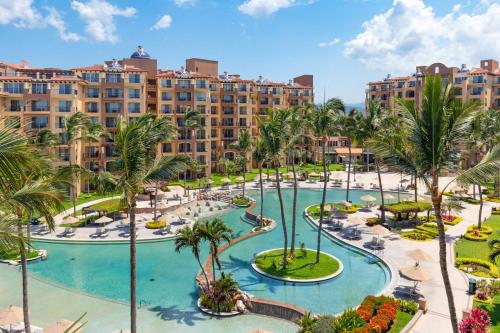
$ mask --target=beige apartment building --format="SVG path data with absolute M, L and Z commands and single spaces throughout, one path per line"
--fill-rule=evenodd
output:
M 271 82 L 260 77 L 255 80 L 246 80 L 235 74 L 219 74 L 218 61 L 191 58 L 178 70 L 163 70 L 157 68 L 157 60 L 150 57 L 141 46 L 128 59 L 106 61 L 102 64 L 65 70 L 54 68 L 33 68 L 24 63 L 18 65 L 0 62 L 0 118 L 5 122 L 13 122 L 26 131 L 36 131 L 43 128 L 48 128 L 59 136 L 60 145 L 54 147 L 59 166 L 70 162 L 83 165 L 94 171 L 105 170 L 114 157 L 113 137 L 104 139 L 97 143 L 79 141 L 73 151 L 69 153 L 63 129 L 65 117 L 79 111 L 85 112 L 92 121 L 102 123 L 113 135 L 119 117 L 134 118 L 146 113 L 170 116 L 178 128 L 179 134 L 178 138 L 160 145 L 159 150 L 165 154 L 185 153 L 198 160 L 203 167 L 202 174 L 209 175 L 218 169 L 217 163 L 221 157 L 234 158 L 236 153 L 230 146 L 237 141 L 241 130 L 247 130 L 256 135 L 257 130 L 256 117 L 264 115 L 267 108 L 285 108 L 310 104 L 314 101 L 312 75 L 303 75 L 284 83 Z M 199 128 L 191 129 L 183 126 L 187 109 L 196 110 L 199 114 Z
M 494 108 L 500 108 L 500 70 L 498 60 L 488 59 L 486 60 L 481 60 L 479 68 L 468 69 L 465 64 L 460 67 L 448 67 L 441 63 L 435 63 L 429 66 L 418 66 L 415 73 L 407 76 L 393 77 L 389 75 L 383 80 L 368 83 L 368 87 L 366 90 L 366 101 L 376 99 L 381 101 L 382 107 L 389 108 L 394 108 L 396 98 L 416 101 L 417 105 L 421 103 L 423 84 L 426 75 L 440 75 L 444 82 L 452 82 L 457 88 L 457 97 L 461 98 L 464 102 L 474 100 L 478 101 L 481 105 L 483 109 Z

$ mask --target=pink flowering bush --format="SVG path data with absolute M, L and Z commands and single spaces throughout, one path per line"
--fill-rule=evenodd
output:
M 488 328 L 490 324 L 490 318 L 487 312 L 479 307 L 472 310 L 470 316 L 467 318 L 462 320 L 459 327 L 460 333 L 488 333 Z

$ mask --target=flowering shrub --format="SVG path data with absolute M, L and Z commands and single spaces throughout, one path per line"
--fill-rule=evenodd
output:
M 356 311 L 359 315 L 360 316 L 367 322 L 369 322 L 372 316 L 372 313 L 366 310 L 359 308 Z
M 377 311 L 377 315 L 384 315 L 391 321 L 393 321 L 395 319 L 397 311 L 397 307 L 392 304 L 386 303 L 387 304 L 383 304 Z
M 490 324 L 490 318 L 487 312 L 479 307 L 476 308 L 472 310 L 470 315 L 468 318 L 464 319 L 460 322 L 459 329 L 460 333 L 488 333 L 488 328 Z
M 477 291 L 476 297 L 480 300 L 487 300 L 489 297 L 489 295 L 487 291 L 479 291 L 478 293 Z

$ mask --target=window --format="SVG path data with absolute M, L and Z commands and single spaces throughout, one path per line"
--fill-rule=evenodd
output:
M 98 103 L 96 102 L 87 102 L 86 105 L 86 112 L 97 113 L 98 111 Z
M 113 146 L 107 145 L 105 148 L 105 153 L 106 157 L 111 157 L 115 155 L 115 147 Z
M 118 88 L 107 88 L 105 91 L 105 98 L 122 98 L 123 96 L 123 90 Z
M 475 83 L 483 83 L 487 82 L 483 79 L 483 76 L 473 76 L 472 78 L 472 82 Z
M 171 114 L 172 112 L 172 105 L 166 104 L 162 104 L 161 107 L 161 113 L 166 114 Z
M 415 91 L 411 90 L 413 91 L 407 91 L 406 94 L 406 98 L 414 98 L 415 96 Z
M 99 82 L 99 73 L 82 73 L 82 79 L 89 82 Z
M 238 91 L 242 92 L 246 92 L 247 90 L 247 85 L 245 84 L 238 84 Z
M 31 111 L 49 111 L 49 104 L 47 100 L 39 100 L 37 101 L 32 101 L 31 104 Z
M 185 89 L 190 88 L 190 80 L 178 80 L 178 87 L 181 88 Z
M 37 83 L 33 83 L 32 86 L 32 94 L 47 94 L 48 88 L 47 84 Z
M 204 80 L 196 80 L 196 88 L 205 89 L 206 87 L 206 81 Z
M 205 139 L 206 138 L 206 134 L 205 130 L 200 130 L 196 131 L 196 139 L 201 140 Z
M 402 81 L 397 82 L 397 85 L 396 85 L 398 89 L 400 89 L 404 87 L 404 82 Z
M 187 92 L 177 92 L 177 100 L 180 101 L 191 101 L 191 93 Z
M 238 97 L 239 104 L 240 103 L 247 103 L 247 97 L 246 95 L 242 95 Z
M 120 83 L 121 81 L 121 74 L 115 73 L 109 73 L 111 74 L 106 74 L 106 82 L 109 83 Z
M 140 90 L 138 89 L 133 89 L 129 88 L 128 91 L 128 98 L 135 99 L 141 98 L 140 97 Z
M 259 88 L 259 92 L 263 94 L 267 94 L 268 90 L 268 88 L 264 86 L 262 86 Z
M 299 103 L 298 99 L 291 99 L 290 102 L 291 106 L 298 106 L 299 104 Z
M 217 96 L 215 95 L 211 95 L 210 98 L 211 103 L 216 103 L 217 101 Z
M 107 117 L 105 120 L 105 124 L 106 128 L 115 128 L 117 123 L 117 118 L 115 118 Z
M 408 86 L 411 87 L 415 87 L 416 85 L 416 81 L 409 81 Z
M 217 114 L 217 106 L 211 106 L 211 110 L 210 111 L 212 112 L 209 112 L 213 115 Z
M 297 89 L 293 89 L 291 90 L 290 91 L 290 95 L 293 96 L 298 96 L 299 94 L 298 95 L 298 91 Z
M 128 112 L 131 113 L 140 113 L 140 103 L 128 103 Z
M 225 103 L 234 103 L 234 96 L 232 95 L 223 95 L 222 98 L 222 102 Z
M 232 92 L 234 90 L 233 85 L 233 84 L 228 83 L 224 83 L 223 86 L 223 90 L 226 92 Z
M 169 78 L 168 80 L 166 79 L 162 79 L 161 82 L 161 87 L 164 88 L 171 88 L 172 86 L 172 82 Z
M 260 100 L 260 104 L 265 105 L 269 104 L 268 103 L 268 98 L 264 97 L 261 97 Z
M 64 128 L 65 126 L 65 117 L 56 117 L 57 121 L 56 126 L 58 128 Z
M 99 88 L 87 88 L 87 98 L 99 98 Z
M 59 94 L 66 95 L 72 94 L 72 85 L 70 84 L 60 84 L 59 87 Z
M 280 105 L 281 103 L 281 102 L 280 98 L 273 98 L 273 104 L 276 105 Z
M 459 96 L 463 94 L 463 92 L 462 88 L 458 88 L 456 89 L 455 90 L 455 95 Z
M 90 117 L 90 119 L 91 123 L 95 124 L 99 123 L 99 117 Z
M 180 143 L 179 146 L 179 152 L 184 153 L 186 153 L 191 152 L 191 148 L 189 143 Z
M 111 103 L 107 102 L 109 103 L 105 103 L 105 112 L 108 113 L 121 113 L 122 111 L 122 103 Z
M 141 82 L 140 78 L 140 74 L 136 74 L 138 73 L 134 74 L 129 74 L 129 83 L 139 83 Z
M 58 106 L 58 112 L 70 112 L 72 107 L 72 102 L 70 101 L 59 101 Z
M 472 90 L 472 95 L 481 95 L 483 91 L 483 88 L 481 87 L 473 87 Z
M 182 105 L 178 105 L 176 109 L 176 113 L 178 113 L 182 114 L 186 113 L 189 108 L 189 106 Z
M 68 148 L 62 147 L 58 147 L 57 152 L 58 155 L 60 160 L 63 161 L 69 161 L 69 152 Z
M 233 138 L 234 132 L 232 129 L 225 129 L 221 132 L 223 132 L 223 138 Z
M 211 91 L 216 91 L 218 87 L 217 84 L 210 84 L 209 87 Z
M 162 92 L 161 95 L 161 99 L 164 101 L 171 101 L 172 99 L 172 93 L 170 92 Z
M 22 94 L 24 91 L 24 84 L 22 83 L 4 83 L 4 92 L 6 92 L 16 94 Z
M 197 152 L 206 152 L 205 143 L 198 143 L 196 144 Z
M 277 87 L 273 87 L 272 89 L 272 93 L 275 94 L 281 94 L 281 88 Z
M 239 121 L 239 125 L 242 126 L 247 126 L 246 118 L 240 118 Z
M 222 126 L 233 126 L 233 118 L 224 118 L 222 121 Z
M 199 155 L 201 156 L 197 156 L 197 159 L 200 165 L 205 165 L 206 163 L 206 159 L 204 155 Z M 203 148 L 204 149 L 204 145 Z M 204 151 L 206 150 L 202 150 Z
M 31 128 L 34 129 L 39 129 L 48 127 L 48 117 L 32 117 L 31 120 Z
M 206 96 L 205 93 L 196 93 L 196 101 L 204 101 L 206 100 Z
M 242 115 L 246 115 L 247 113 L 247 107 L 243 106 L 240 106 L 239 109 L 239 114 Z
M 217 126 L 217 119 L 215 118 L 211 118 L 211 126 L 213 127 Z
M 11 100 L 10 103 L 9 111 L 13 111 L 18 112 L 22 110 L 23 106 L 24 105 L 22 100 Z
M 468 78 L 464 77 L 455 77 L 454 79 L 454 83 L 457 84 L 461 84 Z
M 173 150 L 172 149 L 171 143 L 163 143 L 162 146 L 162 152 L 165 153 L 169 153 Z
M 226 115 L 230 114 L 234 114 L 234 110 L 233 107 L 223 107 L 223 114 L 227 114 Z
M 196 108 L 197 113 L 202 114 L 206 114 L 206 109 L 205 105 L 198 105 Z

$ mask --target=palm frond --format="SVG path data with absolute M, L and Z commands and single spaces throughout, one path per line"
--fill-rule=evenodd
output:
M 500 171 L 500 146 L 494 146 L 483 158 L 477 165 L 470 168 L 464 171 L 457 176 L 455 180 L 461 184 L 476 184 L 485 185 L 493 177 L 497 175 Z

